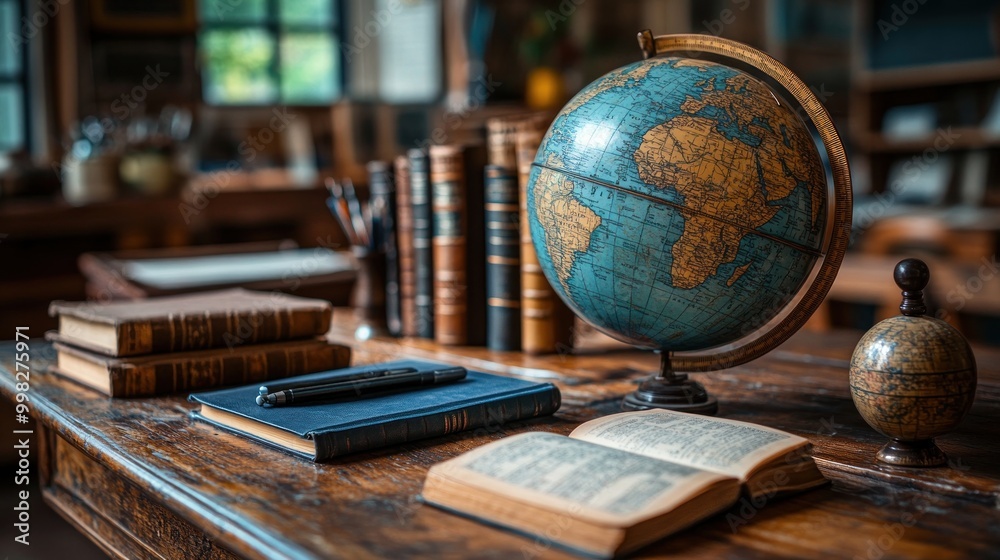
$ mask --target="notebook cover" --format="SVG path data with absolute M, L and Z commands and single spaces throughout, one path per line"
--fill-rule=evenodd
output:
M 466 379 L 457 382 L 353 400 L 266 408 L 256 405 L 257 385 L 190 395 L 189 400 L 263 423 L 316 442 L 316 461 L 485 426 L 498 426 L 510 422 L 554 413 L 560 405 L 560 393 L 554 385 L 497 376 L 470 370 Z M 342 369 L 342 373 L 360 372 L 378 368 L 414 367 L 420 369 L 438 369 L 451 366 L 444 364 L 411 360 L 401 360 L 387 363 Z M 294 379 L 324 378 L 329 373 L 318 373 Z M 192 411 L 192 416 L 206 422 L 197 411 Z M 261 441 L 252 434 L 242 434 Z M 279 447 L 295 454 L 299 452 Z

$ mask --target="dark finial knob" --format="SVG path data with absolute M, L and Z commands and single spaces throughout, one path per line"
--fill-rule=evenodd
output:
M 899 308 L 902 313 L 907 316 L 920 316 L 926 313 L 926 308 L 923 297 L 923 290 L 928 283 L 930 276 L 929 269 L 923 261 L 913 258 L 909 258 L 901 261 L 896 265 L 893 276 L 896 284 L 902 291 L 903 300 Z

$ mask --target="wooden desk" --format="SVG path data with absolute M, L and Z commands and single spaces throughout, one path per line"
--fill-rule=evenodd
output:
M 657 360 L 651 355 L 627 350 L 600 355 L 532 357 L 493 353 L 483 349 L 447 350 L 426 342 L 371 341 L 357 346 L 356 362 L 408 354 L 506 373 L 556 380 L 564 394 L 564 407 L 554 417 L 439 438 L 317 465 L 189 420 L 190 404 L 181 397 L 114 401 L 40 371 L 50 350 L 32 333 L 31 415 L 37 422 L 32 451 L 40 454 L 40 478 L 46 500 L 113 556 L 133 558 L 411 558 L 504 558 L 567 557 L 563 551 L 425 506 L 416 500 L 428 466 L 506 435 L 530 429 L 566 433 L 582 421 L 618 410 L 619 400 Z M 643 550 L 638 556 L 677 556 L 699 558 L 786 557 L 931 558 L 1000 556 L 1000 351 L 978 351 L 981 374 L 976 404 L 958 431 L 938 441 L 954 462 L 950 468 L 909 471 L 873 465 L 873 455 L 883 440 L 858 416 L 848 395 L 846 362 L 859 333 L 827 333 L 801 333 L 764 359 L 728 371 L 696 375 L 719 399 L 722 416 L 765 424 L 806 436 L 814 442 L 816 460 L 833 485 L 786 499 L 760 504 L 742 502 L 730 511 Z M 0 351 L 0 393 L 13 398 L 12 353 L 9 344 Z M 329 337 L 352 342 L 349 325 L 337 325 Z

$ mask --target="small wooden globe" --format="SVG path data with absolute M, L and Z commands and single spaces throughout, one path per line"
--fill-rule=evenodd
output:
M 927 315 L 922 292 L 930 277 L 926 263 L 916 259 L 906 259 L 897 264 L 893 277 L 903 292 L 902 315 L 879 322 L 862 337 L 853 354 L 850 367 L 850 385 L 854 403 L 867 423 L 880 433 L 892 438 L 877 454 L 878 461 L 900 466 L 937 466 L 947 463 L 946 455 L 933 443 L 933 438 L 950 432 L 958 425 L 972 405 L 976 387 L 976 364 L 970 346 L 960 332 L 945 322 Z

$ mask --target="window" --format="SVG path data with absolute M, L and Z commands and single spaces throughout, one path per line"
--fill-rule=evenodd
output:
M 0 152 L 17 150 L 26 147 L 26 125 L 27 113 L 25 103 L 25 81 L 24 70 L 27 57 L 27 40 L 22 37 L 20 29 L 20 2 L 16 0 L 0 0 Z
M 219 105 L 248 105 L 277 103 L 296 104 L 325 104 L 342 97 L 342 77 L 339 44 L 340 19 L 337 0 L 200 0 L 199 11 L 202 24 L 199 39 L 202 62 L 203 97 L 207 103 Z

